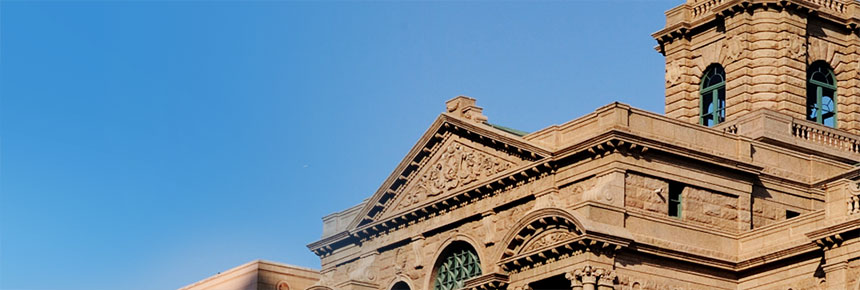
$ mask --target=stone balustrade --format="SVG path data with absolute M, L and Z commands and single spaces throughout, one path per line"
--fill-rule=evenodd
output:
M 718 7 L 730 1 L 728 0 L 695 0 L 693 1 L 689 1 L 691 14 L 694 19 L 708 15 L 714 7 Z M 828 11 L 839 14 L 843 14 L 849 11 L 844 0 L 808 0 L 804 1 L 813 4 L 812 7 L 818 5 L 817 9 Z M 770 3 L 784 4 L 782 3 L 788 4 L 788 1 L 782 1 L 780 2 L 774 1 Z M 749 5 L 749 2 L 738 1 L 739 3 Z
M 718 125 L 717 129 L 728 135 L 742 135 L 756 140 L 788 147 L 805 152 L 828 157 L 849 163 L 860 160 L 860 136 L 847 132 L 802 119 L 795 118 L 770 110 L 764 109 Z
M 809 122 L 800 123 L 795 120 L 791 123 L 791 133 L 793 137 L 843 151 L 854 153 L 860 153 L 860 140 L 857 139 L 837 130 Z
M 854 214 L 860 214 L 860 195 L 854 195 L 849 198 L 848 205 L 848 213 L 849 215 Z

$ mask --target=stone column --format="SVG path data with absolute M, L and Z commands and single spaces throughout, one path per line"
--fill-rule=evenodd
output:
M 565 277 L 571 281 L 571 286 L 572 290 L 614 290 L 614 282 L 616 278 L 616 274 L 612 271 L 606 270 L 602 268 L 594 268 L 590 266 L 585 266 L 585 267 L 566 274 Z

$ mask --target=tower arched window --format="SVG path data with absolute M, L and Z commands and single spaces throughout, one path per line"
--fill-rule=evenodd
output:
M 479 258 L 473 247 L 466 243 L 462 242 L 452 243 L 448 248 L 446 248 L 436 263 L 433 282 L 433 290 L 452 290 L 462 288 L 464 281 L 480 275 L 481 271 Z
M 713 126 L 725 121 L 725 112 L 726 104 L 725 100 L 726 94 L 726 83 L 725 72 L 722 66 L 718 64 L 713 64 L 706 69 L 701 81 L 700 88 L 700 105 L 699 124 L 707 126 Z
M 836 127 L 836 121 L 837 89 L 835 76 L 829 65 L 823 61 L 816 61 L 809 66 L 807 74 L 807 109 L 806 111 L 807 119 L 831 127 Z

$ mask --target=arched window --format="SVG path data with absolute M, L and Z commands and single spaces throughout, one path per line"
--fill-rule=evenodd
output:
M 807 96 L 807 119 L 831 127 L 836 127 L 836 88 L 837 90 L 835 76 L 829 65 L 823 61 L 817 61 L 811 64 L 808 69 Z
M 401 282 L 397 282 L 391 289 L 392 290 L 410 290 L 410 288 L 406 282 L 400 281 Z
M 707 126 L 712 126 L 725 121 L 725 112 L 726 104 L 725 100 L 726 90 L 726 85 L 725 72 L 722 66 L 718 64 L 713 64 L 707 68 L 700 84 L 700 105 L 699 124 Z
M 477 276 L 481 274 L 480 261 L 473 247 L 466 243 L 462 242 L 457 242 L 452 244 L 444 251 L 436 263 L 433 290 L 450 290 L 462 288 L 464 281 Z

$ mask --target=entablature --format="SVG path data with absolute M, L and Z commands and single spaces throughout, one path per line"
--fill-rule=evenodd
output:
M 657 51 L 665 54 L 664 44 L 686 38 L 701 31 L 703 27 L 713 26 L 715 22 L 725 18 L 730 18 L 740 13 L 752 13 L 756 10 L 763 9 L 771 9 L 782 10 L 787 9 L 804 14 L 811 14 L 844 27 L 854 33 L 860 33 L 860 2 L 850 0 L 846 1 L 836 0 L 698 0 L 685 3 L 666 12 L 667 23 L 665 28 L 651 35 L 658 41 Z

